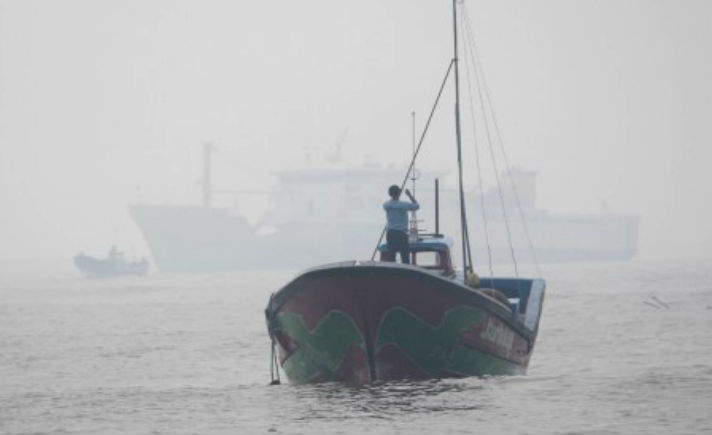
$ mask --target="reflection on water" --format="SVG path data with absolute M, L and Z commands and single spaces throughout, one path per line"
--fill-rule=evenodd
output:
M 314 385 L 303 385 L 291 387 L 285 391 L 285 395 L 290 395 L 294 401 L 298 401 L 304 404 L 310 404 L 308 413 L 297 418 L 300 419 L 320 419 L 335 420 L 355 418 L 379 418 L 383 419 L 400 418 L 409 414 L 474 410 L 486 408 L 488 404 L 487 395 L 484 391 L 473 400 L 473 391 L 483 390 L 483 380 L 472 378 L 472 379 L 416 381 L 404 381 L 372 384 L 358 387 L 347 386 L 337 383 L 326 383 Z

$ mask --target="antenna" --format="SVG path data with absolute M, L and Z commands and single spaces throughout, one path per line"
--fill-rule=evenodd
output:
M 415 111 L 411 111 L 412 121 L 412 157 L 413 165 L 410 178 L 412 182 L 412 192 L 415 198 L 416 190 L 416 182 L 417 176 L 415 163 L 416 159 L 416 147 L 415 124 Z M 418 228 L 417 211 L 412 211 L 409 232 L 409 237 L 412 241 L 416 241 L 418 237 Z
M 211 154 L 214 152 L 215 148 L 209 141 L 203 145 L 203 166 L 202 189 L 202 205 L 207 208 L 211 206 L 212 187 L 211 176 Z
M 411 173 L 412 187 L 414 197 L 416 192 L 416 187 L 415 182 L 417 177 L 416 176 L 415 158 L 416 154 L 416 132 L 415 130 L 416 126 L 415 111 L 412 111 L 411 116 L 412 114 L 412 152 L 414 165 L 413 163 L 413 169 Z M 415 211 L 414 214 L 415 216 Z

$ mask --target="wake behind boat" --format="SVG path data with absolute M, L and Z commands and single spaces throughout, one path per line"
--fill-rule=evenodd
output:
M 437 204 L 434 234 L 420 234 L 417 229 L 417 220 L 413 218 L 407 248 L 402 256 L 405 265 L 392 262 L 401 243 L 389 237 L 389 243 L 379 244 L 370 261 L 352 261 L 323 265 L 307 270 L 271 296 L 265 312 L 273 353 L 273 384 L 278 376 L 277 360 L 292 383 L 339 381 L 357 384 L 400 379 L 424 379 L 452 377 L 521 374 L 525 373 L 534 348 L 545 292 L 545 280 L 514 277 L 496 277 L 480 278 L 473 271 L 464 193 L 461 145 L 458 62 L 458 3 L 453 0 L 454 54 L 417 147 L 401 187 L 391 186 L 389 193 L 395 202 L 414 170 L 415 161 L 448 77 L 454 72 L 456 103 L 455 129 L 457 144 L 462 272 L 455 272 L 451 253 L 452 241 L 439 233 Z M 380 251 L 380 261 L 373 261 L 376 251 Z M 438 192 L 436 181 L 436 205 Z

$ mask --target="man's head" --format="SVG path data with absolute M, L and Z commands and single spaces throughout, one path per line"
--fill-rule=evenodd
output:
M 396 185 L 391 185 L 388 190 L 389 195 L 392 199 L 397 200 L 399 197 L 401 193 L 401 189 Z

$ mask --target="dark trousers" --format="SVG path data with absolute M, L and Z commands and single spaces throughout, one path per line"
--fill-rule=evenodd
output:
M 391 258 L 395 261 L 397 252 L 400 253 L 402 263 L 406 264 L 410 264 L 408 238 L 408 236 L 405 232 L 397 230 L 388 230 L 386 236 L 388 246 L 388 250 L 393 254 Z

